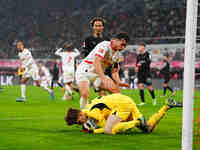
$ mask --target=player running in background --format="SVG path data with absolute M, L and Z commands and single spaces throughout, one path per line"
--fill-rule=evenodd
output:
M 150 93 L 153 100 L 153 105 L 156 105 L 156 100 L 153 87 L 152 86 L 151 72 L 150 71 L 151 57 L 149 53 L 150 52 L 147 52 L 145 48 L 146 48 L 146 44 L 145 43 L 141 43 L 140 45 L 139 43 L 139 53 L 136 58 L 136 69 L 138 81 L 138 86 L 140 93 L 140 97 L 142 102 L 138 105 L 144 105 L 145 103 L 144 89 L 144 85 L 146 85 L 146 87 Z
M 48 88 L 48 86 L 52 85 L 51 84 L 52 77 L 47 67 L 46 68 L 42 62 L 40 62 L 39 65 L 39 71 L 40 79 L 41 83 L 40 84 L 45 87 Z
M 17 100 L 15 101 L 22 102 L 26 101 L 26 86 L 25 84 L 31 76 L 33 80 L 34 80 L 37 86 L 40 87 L 40 80 L 39 71 L 34 59 L 33 58 L 31 53 L 28 49 L 24 48 L 22 41 L 18 41 L 16 45 L 17 48 L 19 52 L 18 55 L 22 66 L 21 67 L 22 71 L 24 71 L 21 81 L 20 80 L 21 86 L 21 98 L 17 98 Z M 54 94 L 52 90 L 48 88 L 41 85 L 41 87 L 48 91 L 50 95 L 50 99 L 53 100 L 54 98 Z
M 79 125 L 83 125 L 83 130 L 87 132 L 99 133 L 114 134 L 121 132 L 124 132 L 130 129 L 136 128 L 136 127 L 140 129 L 146 133 L 149 133 L 153 131 L 153 130 L 159 122 L 164 116 L 167 111 L 171 108 L 176 107 L 182 107 L 182 104 L 177 104 L 174 100 L 170 99 L 168 101 L 159 111 L 152 116 L 150 118 L 147 122 L 145 118 L 142 114 L 141 114 L 133 100 L 129 97 L 121 94 L 110 94 L 112 95 L 105 96 L 92 100 L 92 102 L 86 109 L 80 110 L 72 108 L 69 109 L 65 117 L 65 120 L 68 125 L 79 124 Z
M 57 64 L 56 59 L 54 59 L 53 62 L 54 63 L 53 68 L 51 72 L 52 74 L 51 89 L 53 89 L 55 81 L 57 83 L 59 87 L 61 87 L 64 92 L 65 92 L 65 88 L 63 88 L 63 86 L 59 81 L 59 68 Z
M 128 35 L 125 33 L 119 33 L 109 41 L 104 41 L 98 44 L 90 53 L 81 63 L 78 67 L 76 73 L 76 79 L 80 93 L 80 108 L 83 109 L 87 105 L 90 92 L 90 85 L 91 85 L 96 89 L 103 89 L 108 91 L 111 93 L 116 93 L 120 92 L 119 86 L 114 83 L 114 81 L 104 74 L 106 68 L 109 66 L 114 64 L 120 60 L 120 51 L 124 49 L 125 49 L 126 46 L 129 39 Z
M 63 48 L 59 48 L 55 53 L 57 55 L 61 57 L 62 61 L 63 78 L 63 80 L 65 88 L 65 92 L 63 98 L 63 100 L 68 100 L 72 98 L 72 83 L 74 80 L 75 68 L 74 64 L 75 58 L 76 57 L 80 54 L 78 50 L 79 49 L 73 49 L 73 47 L 72 43 L 68 42 L 65 42 Z
M 172 91 L 174 90 L 170 87 L 169 86 L 168 84 L 170 80 L 170 64 L 168 60 L 169 55 L 167 53 L 163 55 L 163 64 L 161 68 L 159 68 L 160 75 L 161 73 L 163 76 L 164 81 L 163 84 L 163 90 L 164 88 L 163 93 L 163 95 L 166 96 L 167 89 L 171 91 L 173 96 L 174 95 L 176 94 L 176 91 Z

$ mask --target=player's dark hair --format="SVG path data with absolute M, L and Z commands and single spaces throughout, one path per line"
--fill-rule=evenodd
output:
M 65 41 L 67 42 L 64 42 L 63 47 L 64 50 L 71 51 L 73 50 L 73 43 L 69 41 Z
M 146 47 L 146 43 L 145 42 L 141 42 L 140 41 L 139 46 L 143 46 Z
M 97 21 L 101 21 L 104 27 L 105 21 L 106 23 L 105 19 L 104 19 L 101 17 L 95 17 L 90 21 L 90 25 L 93 27 L 95 22 Z
M 16 44 L 18 43 L 22 43 L 24 46 L 24 42 L 22 40 L 18 40 L 17 39 Z
M 64 119 L 68 125 L 78 124 L 77 120 L 78 120 L 79 113 L 82 112 L 80 110 L 73 108 L 69 108 L 69 109 L 66 116 L 65 115 Z
M 121 32 L 117 34 L 114 36 L 114 38 L 122 40 L 122 39 L 126 40 L 127 44 L 129 40 L 130 40 L 128 34 L 125 32 Z

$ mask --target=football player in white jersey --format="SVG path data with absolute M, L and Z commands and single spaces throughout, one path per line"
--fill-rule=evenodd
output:
M 48 88 L 48 86 L 52 85 L 51 84 L 52 77 L 47 67 L 45 67 L 45 66 L 41 61 L 39 64 L 39 69 L 40 79 L 41 83 L 40 84 Z
M 58 48 L 60 49 L 56 50 L 55 54 L 61 57 L 62 63 L 63 79 L 64 84 L 65 88 L 65 92 L 63 98 L 63 100 L 68 100 L 72 98 L 72 84 L 74 80 L 75 70 L 75 57 L 76 57 L 81 54 L 80 53 L 77 48 L 73 49 L 73 44 L 69 42 L 65 42 L 63 48 Z
M 33 80 L 34 80 L 37 86 L 40 87 L 40 81 L 39 70 L 33 58 L 31 53 L 28 49 L 24 48 L 24 45 L 22 41 L 18 41 L 16 45 L 17 48 L 19 52 L 18 55 L 22 66 L 21 68 L 24 72 L 22 76 L 22 78 L 20 82 L 21 84 L 21 98 L 17 98 L 17 100 L 15 101 L 22 102 L 26 101 L 26 86 L 25 84 L 31 76 Z M 42 87 L 49 92 L 50 96 L 51 101 L 52 100 L 54 99 L 54 95 L 53 91 L 45 87 L 41 86 Z
M 104 74 L 105 70 L 108 66 L 113 65 L 120 61 L 120 51 L 124 49 L 125 49 L 126 46 L 129 39 L 128 35 L 125 33 L 119 33 L 110 40 L 112 41 L 104 41 L 98 44 L 89 54 L 82 62 L 78 67 L 76 73 L 76 79 L 80 93 L 80 107 L 81 109 L 85 108 L 88 102 L 89 93 L 90 89 L 90 85 L 91 85 L 96 89 L 103 89 L 110 92 L 111 93 L 119 93 L 120 89 L 118 85 L 114 83 L 114 81 L 110 78 Z M 116 70 L 117 69 L 113 69 L 113 71 Z

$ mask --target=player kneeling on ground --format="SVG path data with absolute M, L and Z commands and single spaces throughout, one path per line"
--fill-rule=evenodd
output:
M 121 94 L 110 94 L 112 95 L 105 96 L 98 98 L 94 99 L 90 105 L 85 109 L 80 110 L 72 108 L 69 109 L 66 116 L 65 115 L 65 120 L 68 125 L 78 124 L 83 126 L 83 130 L 87 132 L 98 133 L 115 134 L 119 132 L 124 132 L 128 130 L 136 127 L 147 133 L 150 133 L 164 116 L 167 111 L 171 108 L 176 107 L 182 107 L 182 104 L 177 104 L 174 100 L 170 99 L 168 101 L 164 106 L 147 121 L 146 121 L 145 117 L 141 114 L 133 100 L 129 97 Z

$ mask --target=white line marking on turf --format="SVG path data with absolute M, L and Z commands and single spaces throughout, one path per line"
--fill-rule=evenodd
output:
M 60 119 L 64 120 L 64 118 L 62 117 L 15 117 L 17 118 L 13 117 L 11 118 L 0 118 L 0 121 L 13 121 L 28 120 L 55 120 Z

